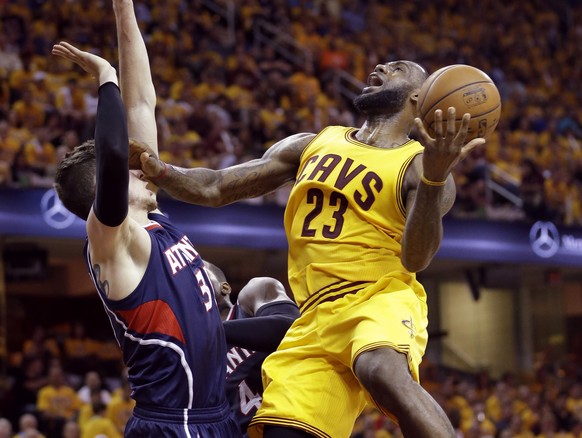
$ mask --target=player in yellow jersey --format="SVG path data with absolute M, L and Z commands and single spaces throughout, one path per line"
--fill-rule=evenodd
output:
M 444 411 L 418 383 L 418 369 L 427 341 L 427 318 L 426 295 L 415 274 L 428 266 L 442 241 L 442 218 L 454 203 L 455 189 L 451 171 L 459 160 L 473 148 L 486 142 L 481 137 L 465 144 L 470 114 L 464 114 L 459 130 L 455 125 L 455 108 L 450 108 L 444 122 L 441 110 L 435 112 L 436 138 L 430 137 L 416 116 L 418 92 L 428 74 L 421 66 L 408 60 L 379 64 L 369 76 L 367 86 L 353 103 L 367 117 L 361 128 L 329 127 L 317 134 L 303 133 L 291 136 L 276 143 L 259 159 L 218 171 L 203 168 L 179 169 L 161 162 L 147 150 L 134 147 L 130 165 L 142 168 L 145 175 L 174 197 L 187 202 L 211 206 L 219 206 L 267 193 L 289 182 L 294 182 L 285 214 L 285 225 L 289 246 L 289 283 L 302 313 L 287 333 L 279 348 L 263 364 L 264 399 L 248 430 L 251 437 L 283 438 L 302 437 L 340 438 L 349 436 L 358 415 L 368 402 L 396 420 L 407 437 L 453 437 L 455 433 Z M 415 125 L 419 133 L 420 143 L 408 137 Z

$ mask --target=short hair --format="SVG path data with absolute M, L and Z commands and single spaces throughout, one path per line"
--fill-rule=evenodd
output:
M 55 176 L 54 187 L 60 200 L 67 209 L 83 220 L 87 220 L 95 198 L 96 159 L 95 150 L 95 144 L 93 138 L 74 148 L 71 152 L 67 153 L 64 159 L 58 164 Z

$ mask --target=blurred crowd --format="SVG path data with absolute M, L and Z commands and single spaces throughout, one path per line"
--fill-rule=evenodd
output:
M 7 365 L 7 381 L 0 386 L 0 438 L 93 438 L 101 434 L 113 438 L 121 437 L 135 403 L 131 398 L 126 374 L 116 344 L 110 347 L 86 334 L 83 324 L 60 324 L 50 327 L 35 326 L 20 348 L 10 352 Z M 421 366 L 421 381 L 423 386 L 441 405 L 451 420 L 460 438 L 582 438 L 582 371 L 579 360 L 572 355 L 561 359 L 549 348 L 536 354 L 532 370 L 521 373 L 508 373 L 494 377 L 485 370 L 469 372 L 451 369 L 425 359 Z M 359 418 L 351 435 L 352 438 L 401 438 L 402 434 L 396 423 L 370 406 Z
M 432 71 L 446 65 L 458 63 L 471 64 L 487 72 L 499 87 L 503 103 L 500 124 L 484 148 L 472 154 L 455 169 L 459 195 L 453 214 L 461 217 L 518 220 L 551 220 L 564 225 L 582 225 L 582 92 L 578 84 L 582 71 L 579 43 L 582 33 L 582 5 L 575 1 L 516 0 L 508 3 L 497 0 L 436 0 L 430 1 L 348 0 L 206 0 L 134 0 L 135 7 L 147 44 L 158 98 L 157 117 L 161 158 L 178 165 L 220 168 L 260 156 L 271 144 L 290 134 L 306 131 L 316 132 L 330 123 L 357 126 L 361 121 L 351 105 L 352 95 L 377 64 L 396 59 L 416 60 Z M 73 147 L 93 135 L 97 92 L 94 81 L 68 62 L 50 55 L 52 44 L 64 39 L 101 55 L 116 64 L 116 32 L 110 2 L 42 0 L 2 0 L 0 4 L 0 185 L 23 187 L 51 187 L 56 163 Z M 259 202 L 286 202 L 285 193 Z M 213 2 L 222 15 L 206 6 Z
M 101 434 L 110 438 L 121 438 L 126 424 L 135 404 L 129 386 L 119 347 L 114 340 L 101 341 L 88 335 L 82 323 L 70 324 L 66 323 L 48 329 L 42 326 L 35 326 L 19 350 L 9 352 L 5 360 L 5 374 L 1 380 L 0 391 L 0 438 L 82 438 L 95 437 Z
M 498 220 L 551 220 L 563 225 L 582 226 L 582 59 L 579 47 L 582 36 L 582 3 L 574 1 L 514 0 L 410 0 L 219 0 L 212 11 L 202 0 L 134 0 L 139 22 L 146 39 L 158 99 L 157 122 L 161 158 L 178 166 L 221 168 L 261 156 L 274 142 L 296 132 L 315 132 L 330 124 L 358 126 L 362 120 L 352 107 L 351 97 L 377 64 L 404 58 L 421 63 L 431 72 L 448 64 L 467 63 L 486 71 L 496 83 L 502 96 L 502 115 L 498 128 L 483 148 L 471 154 L 455 170 L 458 198 L 451 215 Z M 65 60 L 49 55 L 53 44 L 63 39 L 117 63 L 116 29 L 110 2 L 46 0 L 0 0 L 0 187 L 51 187 L 57 162 L 76 145 L 93 136 L 97 99 L 95 81 Z M 132 405 L 116 343 L 89 338 L 79 324 L 47 332 L 38 326 L 19 351 L 8 360 L 9 383 L 0 387 L 0 437 L 93 437 L 98 427 L 121 435 Z M 484 375 L 468 375 L 425 364 L 423 384 L 443 406 L 455 424 L 459 437 L 582 438 L 582 378 L 579 367 L 541 362 L 529 380 L 510 375 L 494 380 Z M 353 438 L 385 438 L 402 436 L 395 423 L 372 409 L 360 417 Z M 258 201 L 286 203 L 285 190 Z
M 485 372 L 471 374 L 450 370 L 425 362 L 421 367 L 423 387 L 432 394 L 443 408 L 451 420 L 459 438 L 582 438 L 582 377 L 580 367 L 574 362 L 566 361 L 559 363 L 540 360 L 531 375 L 518 377 L 510 372 L 494 380 Z M 351 438 L 401 438 L 402 434 L 396 424 L 373 408 L 370 408 L 359 418 Z

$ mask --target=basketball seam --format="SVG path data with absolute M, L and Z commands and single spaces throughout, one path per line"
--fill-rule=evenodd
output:
M 432 81 L 428 87 L 424 96 L 423 100 L 417 104 L 418 108 L 422 108 L 422 106 L 424 103 L 430 91 L 438 78 L 447 71 L 452 68 L 456 66 L 455 65 L 451 65 L 442 69 L 442 70 L 438 75 L 433 78 L 432 77 Z M 424 120 L 424 116 L 423 114 L 423 118 Z
M 501 104 L 498 104 L 497 106 L 485 112 L 477 114 L 473 114 L 471 115 L 471 119 L 475 119 L 483 116 L 489 114 L 494 111 L 501 107 Z M 455 118 L 455 122 L 457 122 L 462 121 L 462 117 L 460 118 Z M 446 122 L 446 120 L 443 121 Z
M 439 103 L 451 95 L 455 93 L 464 88 L 478 84 L 492 84 L 492 82 L 490 81 L 478 81 L 470 83 L 466 84 L 463 84 L 462 86 L 450 91 L 450 92 L 444 95 L 427 110 L 423 116 L 423 119 L 425 119 L 426 115 L 430 113 Z

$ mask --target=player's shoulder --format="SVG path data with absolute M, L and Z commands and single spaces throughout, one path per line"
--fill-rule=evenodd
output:
M 243 310 L 253 316 L 259 308 L 265 304 L 277 301 L 290 300 L 286 292 L 284 285 L 277 279 L 270 277 L 255 277 L 250 280 L 241 290 L 238 295 L 237 301 Z
M 269 148 L 264 156 L 278 157 L 292 160 L 301 155 L 303 151 L 318 134 L 304 132 L 291 135 L 279 141 Z

